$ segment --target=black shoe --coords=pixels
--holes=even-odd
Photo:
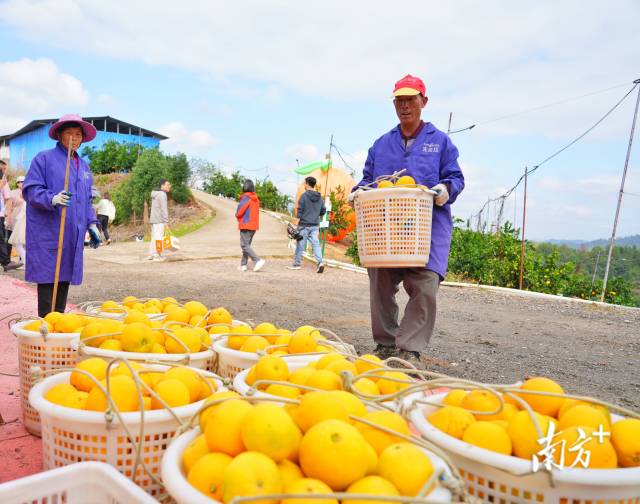
[[[399,350],[397,357],[407,362],[413,366],[418,369],[425,369],[424,359],[423,359],[421,353],[416,351]]]
[[[20,262],[10,262],[3,266],[3,268],[5,272],[9,271],[14,270],[22,266],[22,263]]]
[[[323,273],[323,272],[325,268],[324,262],[323,264],[322,262],[318,264],[317,269],[317,273]]]
[[[394,346],[388,346],[380,344],[377,344],[376,348],[373,350],[373,354],[380,358],[381,360],[385,360],[395,355],[398,349]]]

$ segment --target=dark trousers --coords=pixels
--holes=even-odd
[[[109,218],[105,215],[100,214],[96,216],[98,220],[103,234],[105,239],[109,241],[110,238],[108,230]]]
[[[367,268],[370,282],[370,305],[373,337],[375,342],[387,346],[395,346],[400,349],[421,352],[425,351],[434,329],[437,308],[436,297],[440,281],[439,274],[424,268]],[[401,282],[409,296],[402,321],[398,323],[399,309],[396,298]]]
[[[38,316],[43,317],[52,311],[53,283],[47,284],[37,284],[38,304]],[[69,282],[59,282],[58,287],[56,301],[55,311],[62,313],[65,312],[69,287]]]
[[[11,260],[12,250],[12,246],[9,242],[12,232],[13,231],[5,228],[7,254],[10,260]]]
[[[242,252],[241,266],[246,266],[250,257],[254,262],[258,262],[259,258],[251,246],[252,241],[256,231],[250,230],[240,230],[240,240]]]
[[[8,237],[6,236],[6,232],[4,223],[5,219],[4,217],[0,217],[0,265],[4,266],[10,263],[10,256],[8,252],[7,243]]]

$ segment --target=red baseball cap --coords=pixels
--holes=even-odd
[[[407,74],[407,75],[395,83],[393,94],[395,96],[412,96],[420,94],[426,97],[426,88],[424,82],[420,78]]]

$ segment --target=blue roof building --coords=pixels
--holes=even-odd
[[[0,136],[0,159],[7,161],[10,167],[17,170],[28,170],[32,160],[38,152],[53,148],[57,142],[49,138],[48,133],[50,126],[58,119],[38,119],[31,122],[19,130],[12,134]],[[147,148],[158,147],[161,140],[169,139],[168,137],[109,116],[102,116],[98,117],[84,117],[83,119],[93,124],[97,130],[97,138],[81,146],[88,146],[100,149],[108,140],[114,140],[123,143],[135,143]]]

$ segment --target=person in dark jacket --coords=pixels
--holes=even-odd
[[[241,271],[247,271],[248,258],[251,258],[255,262],[253,270],[255,273],[264,267],[266,260],[260,259],[251,246],[254,235],[259,228],[259,208],[260,204],[259,199],[255,192],[255,186],[251,179],[246,179],[242,186],[243,193],[240,198],[236,213],[236,217],[238,221],[238,227],[240,231],[240,241],[242,252],[241,265],[237,268]]]
[[[306,177],[305,182],[305,191],[300,198],[298,203],[297,216],[299,220],[298,225],[298,230],[303,238],[297,242],[294,258],[294,264],[287,267],[293,270],[297,270],[301,269],[301,264],[302,252],[306,249],[307,239],[311,243],[314,256],[317,262],[317,273],[322,273],[325,267],[322,261],[322,254],[319,239],[319,229],[320,217],[326,213],[326,208],[322,197],[319,192],[315,190],[317,180],[313,177]]]

